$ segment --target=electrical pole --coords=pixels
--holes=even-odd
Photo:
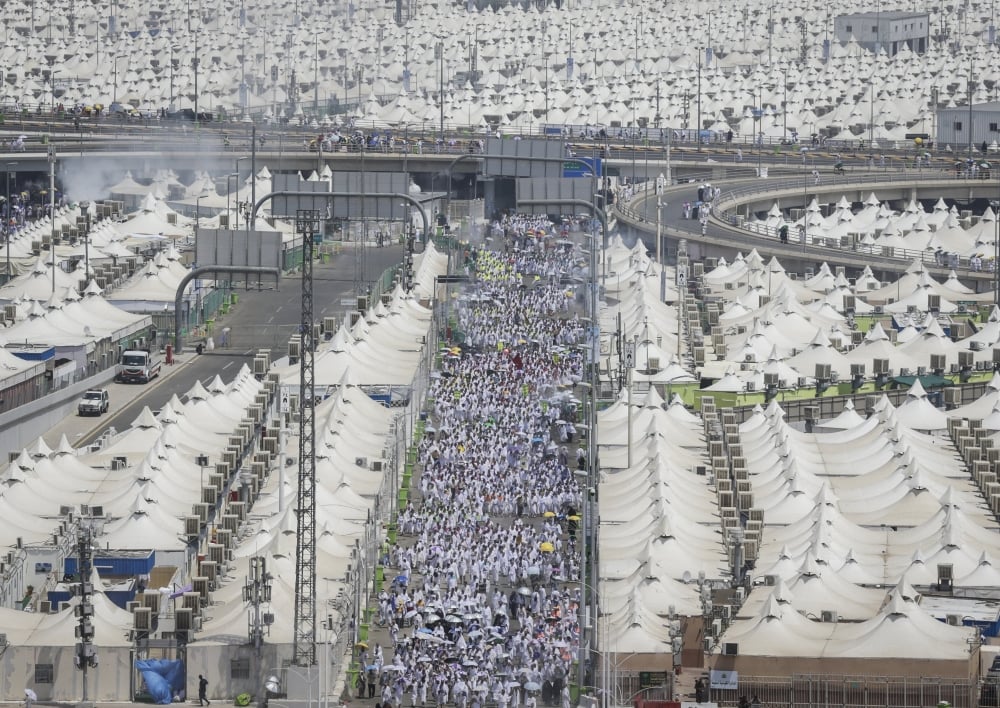
[[[75,664],[82,672],[82,700],[85,705],[88,701],[88,669],[98,665],[96,652],[93,645],[94,631],[92,620],[94,615],[92,574],[93,568],[93,557],[92,518],[79,518],[77,529],[78,567],[79,578],[78,589],[79,604],[74,608],[78,623],[74,633],[78,641],[76,645]]]
[[[262,650],[264,635],[269,632],[270,623],[265,621],[266,617],[262,611],[262,605],[271,602],[271,586],[272,576],[266,571],[266,558],[259,556],[250,557],[250,573],[246,580],[243,592],[244,602],[250,605],[249,631],[249,641],[254,650],[259,682],[257,696],[257,706],[263,706],[266,702],[266,690],[263,686],[266,669],[263,665]]]
[[[313,238],[319,233],[320,215],[319,210],[297,210],[296,215],[296,231],[302,240],[300,344],[300,398],[296,560],[293,665],[313,668],[316,664],[316,512],[314,382],[313,291]]]

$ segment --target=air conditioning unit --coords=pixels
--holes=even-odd
[[[851,377],[864,377],[866,368],[864,364],[851,364],[850,367]]]
[[[152,614],[151,609],[147,607],[138,607],[133,610],[134,629],[140,631],[150,631],[152,622],[151,623]]]
[[[936,312],[940,311],[941,300],[940,295],[934,294],[930,294],[928,297],[928,309],[932,312]]]
[[[755,355],[751,353],[747,353],[744,358],[744,362],[747,363],[753,363],[755,360]]]
[[[829,364],[817,363],[815,366],[815,378],[823,380],[829,380],[831,377],[831,365]]]
[[[958,304],[957,308],[957,312],[960,314],[965,314],[969,311],[967,305],[963,304]]]
[[[875,305],[874,308],[874,314],[877,315],[883,315],[884,313],[884,307],[881,305]]]
[[[103,506],[90,506],[90,515],[93,517],[103,517],[104,513]]]
[[[371,463],[371,471],[382,472],[384,465],[384,460],[376,460]]]
[[[648,365],[647,369],[651,371],[657,371],[660,369],[660,365],[659,356],[653,357],[648,357]]]
[[[7,646],[8,644],[7,634],[5,633],[0,633],[0,646]]]
[[[942,370],[946,368],[946,356],[939,354],[931,354],[930,357],[930,368],[935,371]]]
[[[834,623],[838,622],[839,618],[838,613],[832,610],[822,610],[821,613],[821,621],[825,623]]]
[[[917,376],[925,376],[927,372],[927,367],[923,366],[918,366],[917,369]]]
[[[734,642],[726,642],[723,646],[723,654],[727,656],[737,656],[739,652],[739,644]]]
[[[746,382],[746,391],[748,392],[752,392],[756,391],[756,386],[755,382]]]
[[[777,582],[777,575],[764,575],[764,586],[775,586]]]
[[[938,591],[949,591],[952,589],[953,579],[953,568],[952,564],[938,564],[937,567]]]
[[[907,377],[911,375],[911,370],[907,367],[901,367],[899,373],[900,377]]]
[[[946,624],[953,626],[962,626],[962,619],[961,615],[955,614],[948,614],[946,617]]]
[[[44,600],[46,601],[40,601],[38,608],[39,613],[46,614],[52,612],[52,605],[51,601]]]
[[[366,457],[355,457],[355,465],[361,467],[367,467],[368,462]]]
[[[127,457],[123,456],[114,456],[111,461],[111,467],[112,471],[119,471],[123,470],[127,468],[128,462]]]
[[[808,379],[805,377],[798,377],[797,382],[797,387],[799,388],[803,388],[807,386],[808,384]]]
[[[974,365],[974,354],[970,351],[960,351],[958,354],[958,364],[961,369],[971,369]]]
[[[779,382],[777,373],[764,373],[764,385],[767,387],[777,387]]]
[[[190,631],[193,627],[193,610],[188,607],[177,608],[175,615],[175,629],[179,631]]]

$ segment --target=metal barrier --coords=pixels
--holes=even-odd
[[[855,676],[845,675],[795,675],[787,677],[760,677],[739,675],[739,688],[732,690],[710,689],[710,700],[722,706],[736,706],[741,697],[758,697],[762,708],[794,707],[799,706],[814,708],[925,708],[947,701],[952,708],[972,708],[978,705],[979,684],[976,679],[928,677]]]

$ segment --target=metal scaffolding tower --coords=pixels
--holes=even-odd
[[[314,386],[313,257],[314,238],[320,233],[320,212],[316,210],[297,210],[296,215],[296,231],[302,240],[302,268],[300,338],[299,438],[295,604],[294,620],[295,626],[293,664],[305,667],[316,666],[316,566],[315,561],[316,547],[315,444]]]

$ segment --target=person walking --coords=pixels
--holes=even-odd
[[[199,704],[200,706],[209,705],[210,701],[207,698],[207,693],[208,681],[203,675],[199,675],[198,690]]]

